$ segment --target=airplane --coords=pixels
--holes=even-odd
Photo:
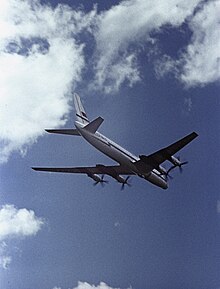
[[[133,154],[122,147],[105,136],[98,132],[98,130],[104,119],[100,116],[90,122],[78,94],[74,93],[74,102],[76,113],[75,129],[46,129],[46,132],[51,133],[76,136],[81,136],[89,143],[97,149],[118,163],[117,165],[108,166],[101,164],[97,164],[96,166],[86,167],[32,167],[32,169],[36,171],[66,173],[85,174],[95,181],[94,185],[107,183],[108,181],[104,180],[104,175],[108,175],[113,178],[121,184],[122,191],[126,185],[130,186],[129,179],[130,175],[136,175],[163,189],[168,189],[168,184],[169,174],[174,168],[178,167],[182,172],[182,166],[188,163],[187,161],[183,162],[177,157],[173,156],[179,151],[199,135],[194,131],[176,142],[149,155],[141,155],[138,157]],[[169,161],[172,165],[167,171],[161,164],[166,161]]]

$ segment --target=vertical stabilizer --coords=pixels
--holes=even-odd
[[[87,125],[89,122],[88,118],[87,117],[86,113],[81,102],[81,100],[78,94],[74,93],[74,103],[76,112],[77,120],[83,124]]]

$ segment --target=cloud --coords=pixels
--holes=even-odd
[[[66,5],[59,5],[55,8],[45,5],[41,5],[39,0],[1,0],[0,23],[0,65],[1,69],[0,80],[0,162],[5,162],[13,151],[25,151],[26,147],[34,142],[42,134],[45,127],[55,127],[65,125],[67,115],[70,109],[69,104],[72,90],[81,78],[81,73],[85,63],[83,50],[84,45],[79,43],[77,39],[78,34],[90,26],[95,15],[95,11],[85,14],[81,11],[75,11]]]
[[[95,36],[97,46],[96,73],[94,85],[108,93],[114,92],[118,91],[121,85],[127,81],[130,86],[141,80],[138,64],[138,59],[140,47],[144,47],[147,51],[153,44],[153,49],[158,49],[155,45],[156,41],[151,37],[152,32],[159,31],[163,32],[164,25],[177,28],[186,23],[192,32],[192,36],[190,39],[183,52],[177,51],[179,58],[174,59],[160,51],[160,59],[156,61],[155,66],[156,77],[162,77],[170,73],[188,87],[201,86],[220,80],[220,39],[219,34],[220,24],[220,18],[219,14],[220,6],[220,0],[208,1],[195,0],[191,1],[176,0],[162,1],[158,0],[154,1],[131,0],[127,0],[98,15],[98,26]]]
[[[78,83],[82,80],[83,72],[88,71],[94,74],[94,78],[89,87],[100,89],[107,93],[117,92],[124,83],[131,87],[141,80],[141,68],[144,62],[140,58],[140,50],[144,51],[155,46],[156,41],[152,37],[152,32],[162,31],[165,25],[179,28],[183,23],[187,23],[192,31],[192,38],[178,60],[160,52],[162,56],[156,67],[156,73],[158,77],[164,76],[171,71],[179,80],[187,86],[204,85],[219,79],[220,73],[219,39],[218,34],[220,0],[205,2],[198,0],[187,1],[183,0],[154,1],[146,0],[125,0],[105,11],[98,13],[95,8],[88,13],[83,12],[82,9],[75,10],[67,5],[59,4],[54,8],[46,4],[42,5],[40,0],[1,0],[0,21],[0,65],[1,69],[0,82],[0,163],[6,162],[13,152],[19,152],[24,155],[28,147],[36,141],[44,132],[44,128],[57,127],[65,125],[70,108],[70,102],[72,98],[72,92]],[[90,33],[89,38],[81,37],[85,31]],[[86,42],[88,39],[95,40],[96,45]],[[84,48],[88,45],[89,51],[87,56]],[[85,66],[88,56],[90,66]]]
[[[96,69],[96,78],[93,84],[92,83],[92,88],[96,88],[103,89],[107,93],[113,93],[118,90],[126,80],[131,88],[136,82],[140,81],[140,74],[137,65],[137,60],[135,54],[125,54],[121,57],[118,57],[110,64],[103,63],[103,61],[99,61],[99,63]],[[105,63],[107,59],[102,59]]]
[[[201,8],[195,15],[190,22],[189,26],[193,33],[191,43],[187,47],[186,52],[182,56],[183,66],[183,70],[180,76],[181,81],[185,83],[188,86],[192,86],[205,85],[220,80],[220,32],[220,13],[219,15],[220,8],[220,1],[219,0],[215,1],[210,1],[204,4]]]
[[[10,264],[12,259],[11,256],[8,256],[7,247],[6,241],[5,243],[4,241],[0,243],[0,268],[3,268],[4,270],[8,269],[8,267]]]
[[[78,286],[73,288],[74,289],[120,289],[118,288],[114,288],[109,286],[105,283],[104,282],[100,282],[100,284],[96,286],[94,285],[90,285],[89,283],[85,282],[78,282]],[[61,289],[61,287],[55,287],[52,289]],[[130,286],[128,289],[132,289]]]
[[[37,217],[34,212],[35,211],[29,210],[25,208],[21,209],[17,209],[14,205],[3,205],[0,210],[0,241],[4,240],[11,237],[24,237],[34,235],[39,231],[44,223],[42,219]]]
[[[164,1],[158,0],[154,1],[132,0],[124,1],[99,15],[97,22],[98,27],[95,36],[97,47],[96,72],[95,85],[102,88],[107,92],[117,91],[122,83],[127,80],[131,86],[135,83],[140,80],[140,76],[136,59],[137,55],[138,55],[137,44],[152,42],[150,34],[153,31],[157,31],[167,24],[177,27],[181,25],[193,12],[200,0],[187,1],[183,0],[172,0]],[[125,60],[130,59],[130,61]]]
[[[154,67],[156,75],[157,78],[159,79],[166,76],[167,74],[171,74],[175,76],[177,79],[179,76],[179,72],[180,62],[181,61],[172,59],[170,56],[165,54],[166,55],[163,55],[156,60],[154,62]]]
[[[32,210],[28,210],[25,208],[21,209],[17,209],[14,205],[3,205],[0,209],[0,242],[1,240],[0,247],[0,268],[7,269],[11,262],[12,261],[6,240],[10,238],[23,238],[28,236],[32,236],[36,235],[43,226],[44,222],[42,218],[38,218]]]
[[[1,267],[6,270],[7,270],[11,262],[12,258],[9,256],[0,256],[0,267]]]
[[[157,77],[163,77],[170,73],[178,79],[187,87],[203,86],[216,81],[220,81],[220,39],[219,35],[220,23],[220,17],[218,12],[220,9],[220,0],[215,1],[205,2],[199,6],[196,13],[188,19],[188,23],[189,27],[192,32],[192,36],[189,43],[178,59],[174,59],[168,55],[163,55],[160,59],[155,62],[155,69]]]

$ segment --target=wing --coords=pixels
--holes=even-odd
[[[132,171],[125,167],[120,165],[112,166],[97,165],[94,167],[66,167],[60,168],[40,167],[32,167],[32,169],[36,171],[51,172],[65,173],[84,174],[107,174],[111,176],[116,174],[119,175],[119,174],[126,175],[130,175],[134,174]]]
[[[166,160],[170,160],[173,155],[184,147],[198,136],[198,134],[194,132],[185,137],[170,145],[152,154],[147,156],[143,155],[140,156],[140,160],[135,163],[138,169],[143,170],[145,164],[145,171],[146,169],[146,164],[147,166],[147,170],[151,170],[155,168],[155,169]]]

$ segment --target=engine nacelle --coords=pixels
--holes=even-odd
[[[161,166],[160,165],[157,169],[161,174],[162,175],[166,175],[167,173],[166,169]]]
[[[126,183],[126,181],[122,176],[118,175],[114,176],[111,177],[115,178],[118,182],[124,184],[122,183]]]
[[[101,182],[102,179],[100,178],[101,177],[96,174],[89,174],[88,172],[87,176],[91,178],[96,182]]]
[[[170,159],[169,159],[171,163],[175,166],[179,166],[180,168],[181,164],[181,161],[175,157],[173,156],[172,155]]]

